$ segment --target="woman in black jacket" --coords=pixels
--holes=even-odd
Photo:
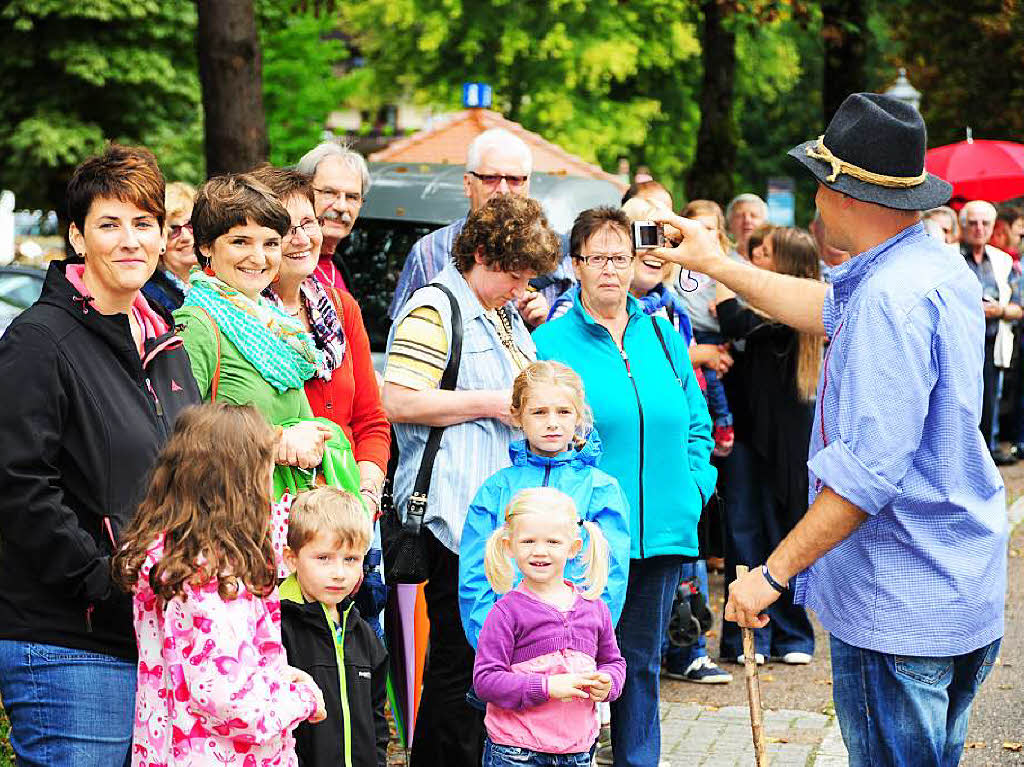
[[[51,263],[40,299],[13,322],[0,343],[0,564],[0,696],[11,721],[11,741],[20,765],[107,766],[129,764],[136,681],[136,650],[129,597],[112,585],[109,562],[120,530],[134,514],[152,464],[180,410],[201,400],[182,343],[139,292],[153,273],[164,244],[164,181],[153,155],[145,149],[115,146],[77,167],[67,189],[71,244],[82,261]]]
[[[749,502],[731,507],[726,533],[727,574],[735,573],[735,564],[761,564],[806,512],[808,505],[808,477],[806,462],[822,348],[822,339],[801,333],[741,304],[730,289],[717,285],[717,316],[724,336],[746,342],[742,365],[735,366],[729,376],[746,399],[730,403],[735,412],[743,413],[744,433],[751,452],[752,480]],[[814,633],[804,608],[794,605],[789,591],[768,610],[772,622],[755,632],[758,655],[774,656],[789,664],[809,664],[814,650]],[[793,228],[776,228],[763,240],[763,268],[802,278],[820,280],[820,269],[813,240],[807,232]],[[738,624],[725,621],[721,640],[722,656],[735,658],[743,652]]]

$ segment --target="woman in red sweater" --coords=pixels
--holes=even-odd
[[[380,511],[380,495],[390,450],[390,428],[384,412],[370,354],[369,343],[359,306],[349,293],[330,287],[324,287],[311,276],[316,268],[322,235],[313,207],[313,194],[308,177],[294,170],[264,166],[253,171],[253,175],[270,188],[280,199],[290,214],[292,227],[282,243],[282,261],[278,278],[266,292],[289,314],[299,319],[324,351],[329,369],[306,381],[305,391],[314,415],[329,419],[341,427],[351,443],[360,471],[362,496],[376,517]]]

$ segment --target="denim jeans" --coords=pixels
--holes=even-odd
[[[725,392],[724,386],[714,369],[709,367],[704,367],[703,370],[706,383],[706,396],[709,410],[715,425],[730,425],[734,422]],[[694,338],[697,344],[723,344],[726,339],[719,333],[711,331],[695,331]]]
[[[735,578],[736,564],[745,564],[752,567],[761,565],[795,524],[791,514],[779,506],[770,489],[770,477],[765,475],[766,470],[750,446],[736,441],[732,453],[722,461],[721,486],[725,495],[725,530],[726,590]],[[805,609],[793,603],[791,590],[787,590],[767,611],[771,619],[768,625],[755,631],[756,652],[768,656],[782,656],[791,652],[814,654],[813,628]],[[742,638],[738,624],[724,620],[719,652],[723,658],[734,659],[742,653]]]
[[[592,751],[566,754],[547,754],[520,747],[495,744],[488,737],[485,741],[482,763],[483,767],[590,767],[592,759]]]
[[[700,632],[697,642],[689,647],[677,647],[669,642],[666,634],[663,644],[667,667],[670,671],[681,673],[685,671],[694,660],[707,656],[705,634]],[[695,562],[683,562],[681,569],[680,582],[696,576],[699,590],[705,601],[710,606],[708,587],[707,565],[703,559]]]
[[[915,657],[886,654],[854,647],[832,636],[831,645],[835,709],[849,754],[849,767],[957,767],[963,750],[971,705],[976,692],[991,670],[999,651],[1001,639],[968,654],[950,657]]]
[[[611,703],[611,735],[616,767],[657,767],[660,755],[659,684],[662,639],[665,635],[674,594],[679,581],[683,558],[678,556],[659,556],[646,559],[631,559],[626,599],[616,632],[620,651],[627,664],[625,679],[620,697]]]
[[[136,682],[136,664],[108,655],[43,644],[0,639],[0,696],[11,723],[11,741],[19,767],[107,767],[130,764]]]

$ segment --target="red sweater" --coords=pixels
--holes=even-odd
[[[341,427],[350,441],[357,461],[371,461],[386,471],[390,448],[390,428],[381,403],[380,393],[371,358],[368,338],[358,304],[348,292],[327,287],[327,291],[342,322],[346,343],[346,352],[341,366],[334,371],[330,382],[314,376],[305,383],[305,392],[314,415],[329,419]]]

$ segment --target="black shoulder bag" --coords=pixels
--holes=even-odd
[[[445,427],[435,426],[430,429],[411,495],[407,502],[404,522],[393,503],[387,508],[381,521],[381,529],[385,576],[388,583],[418,584],[428,579],[429,571],[426,543],[423,534],[423,521],[426,513],[432,469]],[[429,286],[440,289],[448,298],[451,308],[451,333],[449,358],[440,381],[439,390],[455,390],[461,355],[463,330],[461,312],[454,296],[448,288],[432,282]]]

